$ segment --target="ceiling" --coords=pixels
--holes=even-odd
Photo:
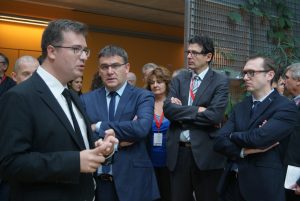
[[[23,2],[24,2],[44,5],[58,7],[89,13],[105,15],[125,18],[149,22],[180,27],[184,27],[184,5],[185,0],[17,0]]]

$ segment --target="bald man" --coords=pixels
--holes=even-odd
[[[12,74],[11,74],[14,81],[18,84],[28,79],[38,67],[39,65],[39,63],[37,59],[31,56],[22,56],[16,61]]]
[[[137,85],[136,84],[136,75],[132,72],[128,72],[127,77],[127,79],[128,83],[132,85],[133,86]]]

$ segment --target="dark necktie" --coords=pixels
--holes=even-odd
[[[113,91],[109,93],[109,95],[111,98],[109,105],[109,121],[114,121],[115,111],[115,98],[117,94],[117,92]]]
[[[64,92],[63,90],[62,94],[65,98],[67,102],[68,107],[70,112],[73,123],[74,128],[75,132],[78,136],[82,137],[82,136],[79,125],[77,121],[73,110],[72,103],[72,97],[69,90],[68,89],[64,89]]]
[[[117,94],[117,92],[113,91],[109,93],[110,98],[111,97],[109,105],[109,121],[114,121],[115,107],[115,98]],[[111,165],[103,165],[102,168],[102,173],[107,174],[109,174],[111,170]]]
[[[251,113],[251,117],[255,116],[258,111],[258,107],[261,102],[259,101],[253,101],[253,103]]]

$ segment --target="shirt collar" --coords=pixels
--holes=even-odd
[[[272,90],[265,96],[260,99],[255,99],[252,95],[252,99],[253,103],[255,101],[263,102],[274,90],[274,88],[272,88]]]
[[[43,68],[40,65],[37,70],[37,72],[41,77],[49,88],[52,93],[56,96],[61,94],[66,87],[67,86],[63,86],[53,75],[48,72]]]
[[[209,69],[209,68],[208,66],[205,70],[198,74],[197,75],[194,71],[193,74],[192,78],[196,77],[194,76],[199,76],[201,80],[203,80],[205,76]]]
[[[122,96],[123,93],[127,84],[127,81],[116,91],[119,96]],[[107,96],[109,96],[110,91],[105,87],[106,95]]]

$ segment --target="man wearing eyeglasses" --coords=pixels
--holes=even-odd
[[[251,95],[236,105],[226,124],[221,128],[214,147],[216,151],[226,156],[228,161],[218,189],[221,196],[221,201],[285,201],[284,189],[283,187],[285,175],[285,170],[283,160],[287,144],[289,140],[289,136],[293,130],[295,123],[297,111],[295,104],[272,88],[272,83],[275,72],[275,63],[270,59],[263,56],[253,56],[247,61],[243,69],[242,74],[246,89]]]
[[[297,109],[298,114],[297,123],[294,130],[293,134],[291,136],[286,156],[286,161],[288,165],[293,166],[295,166],[292,168],[300,168],[300,156],[299,152],[300,144],[300,63],[294,63],[287,67],[285,71],[284,78],[285,87],[288,92],[292,95],[293,99],[293,100],[296,104],[298,111]],[[284,186],[287,188],[286,193],[286,201],[300,201],[300,177],[294,174],[293,179],[296,181],[289,186]]]
[[[86,42],[86,26],[79,22],[63,19],[59,19],[49,23],[42,36],[42,52],[44,60],[42,64],[32,76],[5,93],[0,100],[0,126],[1,130],[0,141],[0,176],[8,181],[11,190],[10,201],[39,201],[43,200],[88,201],[93,201],[95,185],[93,174],[105,159],[112,154],[114,145],[117,141],[112,130],[107,130],[105,138],[94,142],[88,119],[81,106],[78,97],[67,89],[67,82],[83,75],[86,61],[89,55]]]
[[[112,45],[108,45],[100,50],[98,55],[99,63],[99,74],[105,86],[81,96],[84,107],[92,123],[92,127],[97,136],[103,137],[103,131],[107,129],[113,129],[120,143],[114,155],[114,159],[112,165],[103,166],[98,169],[97,178],[96,201],[152,201],[159,198],[158,188],[153,167],[146,148],[146,139],[151,129],[154,112],[154,97],[152,93],[144,89],[136,88],[127,82],[127,76],[129,72],[130,66],[127,53],[123,48]]]
[[[9,65],[9,61],[7,57],[7,56],[2,53],[0,53],[0,97],[1,97],[3,93],[10,89],[12,87],[16,85],[15,81],[4,73],[7,71]]]
[[[210,66],[214,55],[214,47],[212,39],[205,36],[195,36],[189,40],[189,44],[186,53],[189,71],[183,71],[172,79],[170,91],[163,108],[165,116],[171,121],[170,127],[167,133],[167,165],[171,172],[171,201],[189,201],[193,200],[193,192],[197,201],[217,201],[216,187],[223,170],[225,158],[212,150],[216,133],[223,118],[228,99],[228,79],[224,76],[212,70]]]

